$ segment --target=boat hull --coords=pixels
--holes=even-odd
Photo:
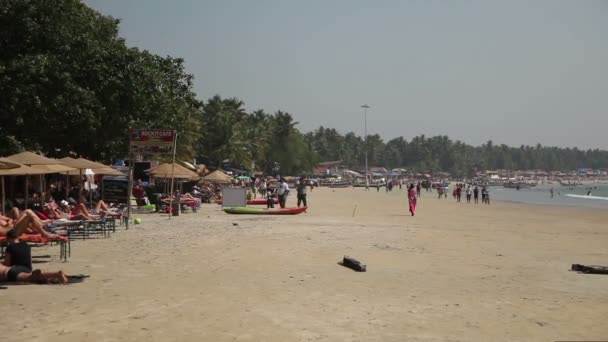
[[[228,207],[223,209],[225,213],[232,214],[259,215],[294,215],[302,213],[306,211],[307,207],[291,208],[263,208],[241,207]]]

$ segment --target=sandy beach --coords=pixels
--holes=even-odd
[[[484,206],[437,199],[434,194],[423,192],[416,217],[408,216],[404,189],[393,192],[319,188],[309,194],[310,210],[303,215],[278,217],[226,215],[214,204],[208,204],[196,213],[186,213],[172,219],[155,214],[142,214],[143,224],[121,229],[109,238],[73,242],[72,255],[67,264],[58,261],[59,247],[34,248],[33,255],[50,254],[49,260],[36,266],[92,276],[83,283],[64,286],[12,286],[0,292],[2,341],[432,341],[515,341],[608,340],[608,276],[578,274],[569,270],[572,263],[608,265],[608,213],[604,210],[534,206],[500,203]],[[337,264],[345,254],[356,257],[368,266],[367,273],[358,273]],[[289,205],[295,205],[295,196],[290,196]]]

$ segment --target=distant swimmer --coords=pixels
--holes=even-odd
[[[591,191],[590,189],[587,193],[587,196],[591,196]]]

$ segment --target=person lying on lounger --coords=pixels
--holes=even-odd
[[[31,233],[38,234],[49,239],[53,239],[58,237],[58,235],[48,232],[43,228],[48,224],[44,221],[40,220],[34,212],[28,209],[22,212],[17,220],[8,217],[0,216],[0,236],[5,236],[10,230],[14,229],[18,235]]]
[[[86,207],[83,203],[76,203],[73,199],[69,201],[69,209],[68,220],[97,220],[101,218],[101,215],[94,215],[89,212]]]
[[[109,207],[103,200],[99,200],[96,205],[95,208],[95,212],[99,214],[101,217],[110,216],[118,216],[122,215],[122,212],[118,211],[114,208]]]
[[[61,283],[65,284],[69,281],[63,271],[49,272],[44,272],[38,269],[32,271],[31,248],[27,243],[19,241],[19,235],[16,229],[12,229],[6,234],[10,244],[7,248],[4,263],[0,265],[0,282],[15,282],[36,283],[40,284],[49,283]]]

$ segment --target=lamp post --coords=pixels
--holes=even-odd
[[[367,135],[367,110],[371,107],[365,104],[361,106],[364,110],[364,138],[365,158],[365,170],[366,186],[366,190],[370,189],[369,188],[368,167],[368,156]]]

